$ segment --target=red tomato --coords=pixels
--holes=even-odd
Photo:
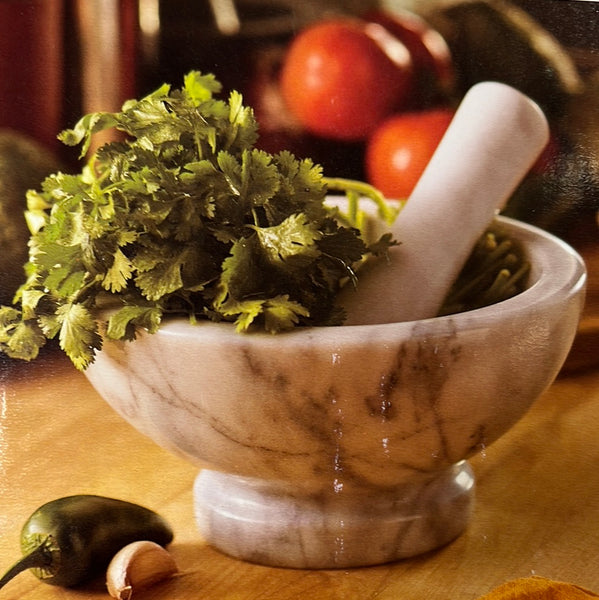
[[[560,157],[561,149],[559,140],[556,134],[552,132],[547,144],[536,161],[531,168],[531,172],[538,175],[546,174],[556,167]]]
[[[383,26],[406,46],[412,57],[414,70],[417,75],[415,82],[415,106],[420,106],[423,101],[437,100],[437,96],[448,96],[454,91],[455,73],[451,52],[447,43],[440,33],[419,16],[409,11],[398,8],[394,8],[389,10],[377,9],[370,11],[363,16],[364,20],[375,22]]]
[[[405,199],[410,195],[449,125],[454,113],[451,109],[442,109],[398,114],[383,122],[368,141],[365,153],[365,167],[368,180],[388,198]]]
[[[288,107],[309,132],[324,137],[348,141],[364,140],[383,119],[399,108],[409,93],[411,82],[411,58],[408,49],[381,25],[348,18],[339,18],[319,22],[302,30],[291,43],[282,66],[281,77],[281,92]]]

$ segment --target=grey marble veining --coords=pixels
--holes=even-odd
[[[469,520],[472,505],[473,477],[467,462],[461,462],[432,477],[423,477],[416,483],[384,489],[365,488],[361,493],[354,491],[347,494],[342,486],[313,495],[299,495],[294,487],[285,486],[209,470],[202,470],[196,481],[196,517],[201,530],[208,540],[230,555],[257,563],[298,568],[345,568],[385,562],[418,554],[448,543],[461,533]]]
[[[221,550],[240,558],[272,565],[315,568],[344,567],[384,562],[427,551],[452,540],[467,526],[473,497],[473,477],[465,459],[489,445],[510,428],[554,379],[572,343],[584,299],[584,265],[568,246],[530,227],[503,220],[526,245],[533,267],[529,290],[497,305],[457,315],[415,322],[305,329],[278,335],[236,333],[228,324],[202,323],[193,327],[180,319],[167,322],[156,335],[144,335],[132,343],[107,342],[86,375],[102,396],[132,425],[164,447],[202,466],[195,488],[197,522],[203,536]]]

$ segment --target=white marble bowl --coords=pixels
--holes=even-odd
[[[342,568],[380,563],[422,553],[448,543],[462,532],[469,520],[473,494],[473,473],[465,459],[490,445],[511,427],[553,381],[570,349],[584,301],[585,269],[580,257],[566,244],[535,228],[507,219],[498,219],[524,245],[532,266],[528,289],[509,300],[474,311],[416,322],[300,329],[287,334],[237,334],[229,324],[203,323],[193,326],[182,320],[171,320],[155,335],[144,335],[134,342],[107,342],[86,376],[112,407],[139,430],[161,445],[203,466],[195,486],[195,511],[201,534],[209,542],[229,555],[264,564],[305,568]]]

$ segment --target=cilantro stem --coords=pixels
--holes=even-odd
[[[348,210],[350,219],[354,222],[358,215],[358,207],[357,209],[358,198],[362,197],[370,199],[376,204],[380,216],[386,223],[391,224],[394,222],[402,206],[393,206],[386,200],[382,193],[372,186],[364,182],[341,178],[323,177],[323,181],[329,190],[343,191],[347,195],[349,204]]]

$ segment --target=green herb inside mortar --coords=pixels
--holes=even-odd
[[[479,239],[466,263],[451,288],[440,311],[441,316],[480,308],[509,298],[524,290],[530,266],[520,245],[510,238],[499,224],[493,224]]]
[[[273,156],[255,148],[257,125],[251,109],[243,105],[241,95],[232,91],[227,102],[214,97],[222,88],[213,76],[192,72],[185,77],[183,88],[173,90],[166,84],[143,99],[126,102],[119,113],[91,113],[58,137],[67,145],[82,145],[81,156],[86,156],[93,133],[112,127],[127,133],[127,141],[107,144],[95,153],[79,175],[53,174],[43,182],[42,190],[28,192],[27,222],[32,233],[26,283],[18,290],[14,306],[0,308],[0,349],[13,358],[33,359],[47,339],[55,338],[78,369],[85,369],[101,346],[96,307],[107,302],[117,309],[107,324],[107,337],[132,340],[139,327],[154,333],[167,313],[235,322],[240,332],[256,326],[273,333],[299,325],[331,325],[343,322],[343,310],[334,303],[340,280],[355,277],[351,266],[367,255],[384,253],[393,242],[387,235],[368,247],[355,227],[342,225],[322,202],[330,189],[319,165],[284,152]],[[366,184],[334,180],[352,195],[367,193],[380,202],[380,196]]]
[[[364,183],[324,177],[321,167],[308,159],[299,160],[287,151],[272,155],[255,148],[258,130],[252,109],[243,105],[241,95],[233,91],[226,102],[215,97],[222,87],[212,75],[189,72],[182,88],[173,90],[166,84],[143,99],[127,101],[118,113],[90,113],[58,137],[67,145],[81,145],[81,158],[87,155],[93,133],[112,128],[125,132],[127,141],[109,143],[97,150],[77,176],[59,172],[46,178],[40,191],[28,191],[26,216],[31,235],[27,279],[17,293],[13,305],[0,307],[0,350],[14,358],[32,360],[47,340],[56,338],[76,368],[85,369],[101,346],[97,309],[108,306],[114,309],[105,327],[108,338],[132,340],[140,328],[154,333],[167,314],[187,315],[193,323],[199,318],[234,322],[238,331],[260,329],[274,333],[302,325],[335,325],[343,323],[344,311],[334,302],[340,285],[349,278],[355,285],[354,265],[370,255],[383,255],[395,241],[387,234],[372,242],[360,233],[366,217],[358,208],[358,198],[366,196],[376,202],[380,215],[390,223],[398,212],[385,203],[379,192]],[[483,296],[487,305],[518,292],[523,281],[522,258],[516,251],[495,253],[486,241],[461,279],[444,311],[469,310]],[[323,202],[332,190],[346,193],[349,211],[343,215]],[[475,288],[470,283],[470,269],[479,280]],[[496,260],[485,260],[490,252]]]

